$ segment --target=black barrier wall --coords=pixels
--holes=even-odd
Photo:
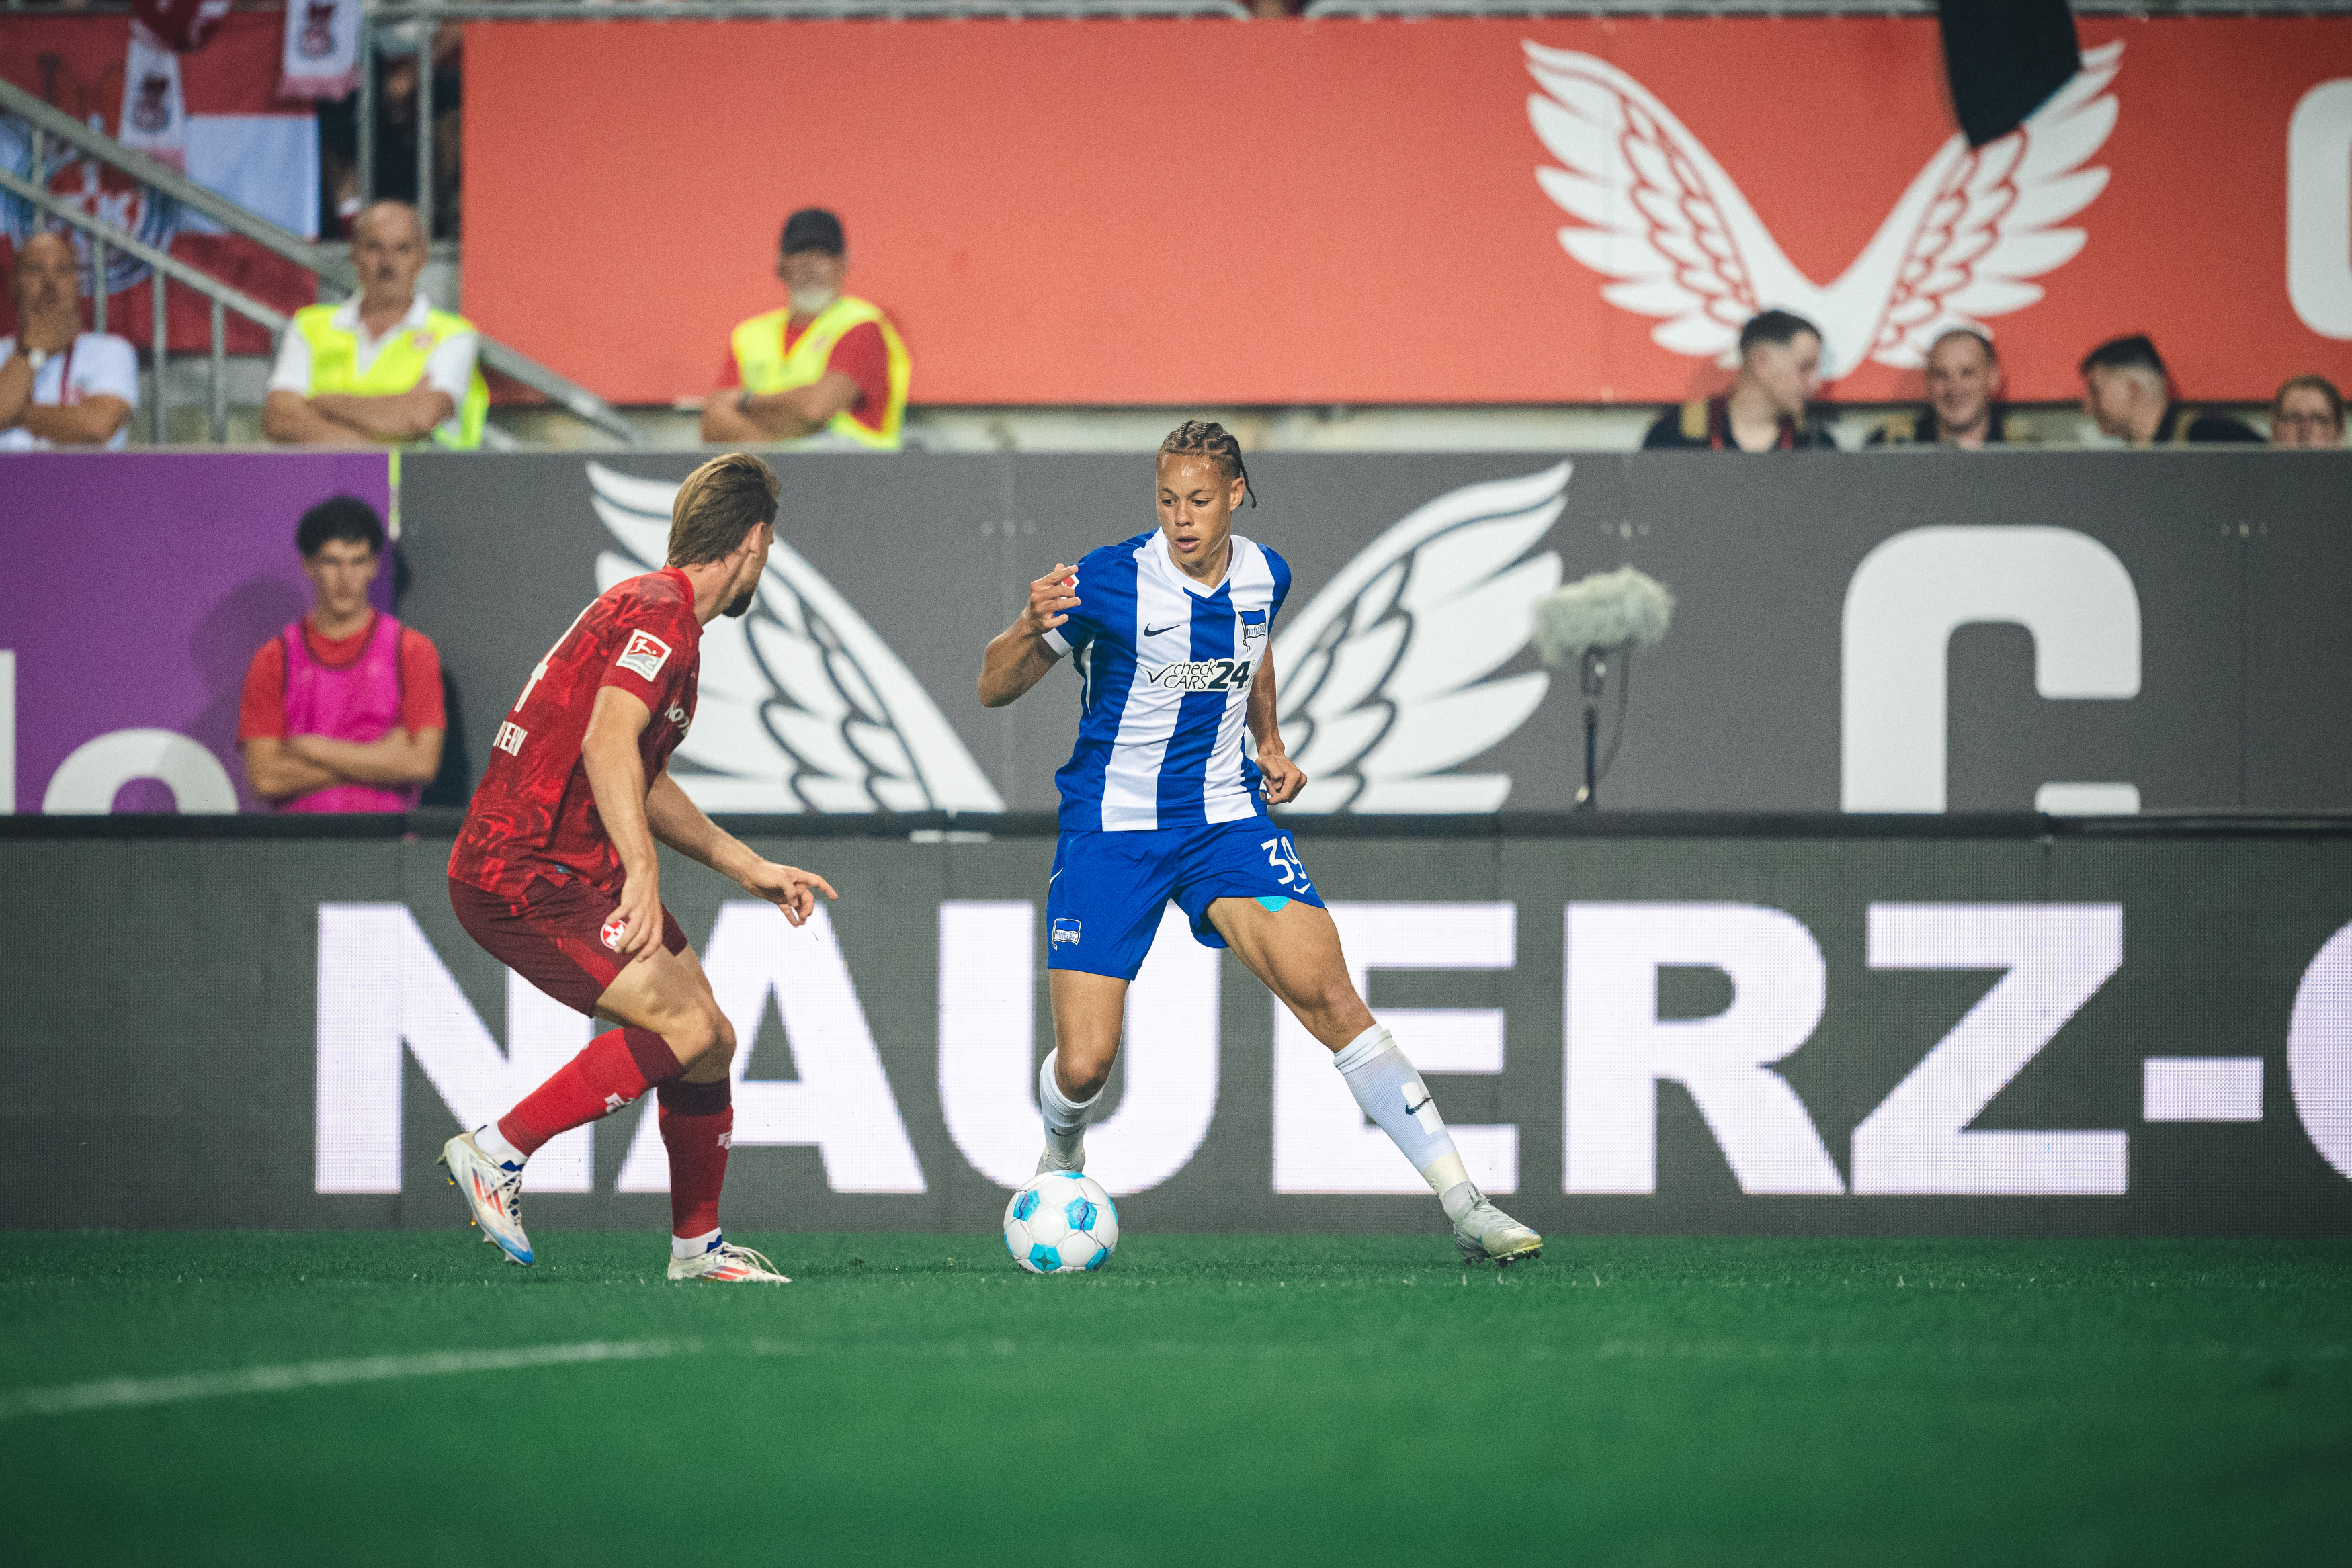
[[[2029,819],[1748,819],[1304,825],[1301,850],[1339,921],[1367,997],[1422,1064],[1474,1174],[1547,1232],[2352,1234],[2352,825],[2055,824]],[[446,820],[176,824],[25,821],[0,831],[0,883],[46,916],[39,950],[20,966],[0,1051],[0,1226],[452,1227],[462,1218],[432,1159],[455,1128],[493,1117],[587,1040],[591,1026],[509,977],[459,931],[446,899]],[[823,871],[845,897],[803,933],[696,866],[666,860],[663,887],[743,1040],[726,1218],[740,1228],[990,1230],[1034,1158],[1034,1065],[1049,1044],[1039,911],[1052,842],[1035,819],[996,835],[879,824],[787,836],[774,820],[736,823],[763,852]],[[1359,1113],[1327,1061],[1234,962],[1166,929],[1136,990],[1127,1051],[1089,1153],[1130,1224],[1174,1230],[1420,1232],[1438,1224],[1416,1176]],[[667,1221],[661,1144],[639,1107],[543,1149],[530,1167],[532,1224],[659,1228]]]
[[[1678,602],[1664,644],[1633,660],[1624,745],[1600,796],[1604,809],[1743,810],[2352,810],[2352,453],[2074,453],[1900,452],[1731,458],[1711,454],[1263,455],[1251,464],[1263,500],[1237,527],[1284,553],[1297,575],[1274,632],[1286,737],[1314,783],[1307,803],[1354,812],[1545,810],[1572,804],[1581,716],[1572,682],[1546,676],[1527,640],[1527,604],[1559,583],[1631,563],[1666,582]],[[1020,704],[990,714],[972,696],[981,647],[1015,615],[1033,577],[1152,526],[1148,455],[778,456],[786,491],[762,607],[705,632],[700,711],[674,771],[711,810],[1045,810],[1076,725],[1076,678],[1059,671]],[[404,617],[436,639],[460,694],[473,765],[536,662],[601,587],[660,563],[670,494],[697,455],[421,454],[403,461]]]

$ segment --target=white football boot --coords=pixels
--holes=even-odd
[[[1086,1155],[1082,1137],[1078,1143],[1074,1159],[1066,1164],[1057,1160],[1053,1144],[1049,1138],[1033,1175],[1040,1176],[1055,1171],[1083,1173],[1086,1162]]]
[[[716,1282],[790,1283],[791,1280],[775,1270],[774,1265],[759,1251],[727,1242],[722,1236],[703,1252],[688,1259],[670,1258],[667,1277],[672,1281],[698,1280]]]
[[[509,1262],[527,1266],[533,1262],[533,1252],[519,1219],[522,1167],[502,1166],[479,1148],[469,1132],[448,1140],[437,1162],[447,1168],[450,1183],[462,1193],[485,1241],[497,1245]]]
[[[1465,1266],[1492,1260],[1500,1268],[1540,1256],[1542,1237],[1497,1209],[1474,1184],[1465,1181],[1451,1188],[1440,1198],[1454,1224],[1454,1239]]]

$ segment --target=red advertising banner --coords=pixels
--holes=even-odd
[[[299,235],[316,235],[319,204],[319,140],[313,106],[277,98],[284,30],[282,13],[239,13],[223,17],[200,47],[184,55],[133,54],[129,16],[12,13],[0,29],[0,77],[75,117],[181,166],[190,177]],[[289,313],[317,298],[310,274],[170,201],[153,202],[129,178],[50,142],[44,173],[50,191],[268,304]],[[151,339],[151,295],[147,266],[117,251],[109,259],[109,330],[130,337],[143,351]],[[173,284],[167,290],[170,347],[196,351],[210,346],[208,301]],[[0,267],[13,267],[13,246],[38,227],[54,226],[27,203],[0,193]],[[30,148],[18,123],[0,118],[0,160],[22,175],[30,170]],[[268,332],[231,313],[226,319],[230,352],[267,353]],[[0,333],[15,329],[13,295],[0,289]],[[90,251],[81,246],[86,296],[93,292]],[[140,61],[140,80],[127,84],[132,59]]]
[[[913,351],[915,401],[936,403],[1594,402],[1677,400],[1716,384],[1739,320],[1779,305],[1820,321],[1842,401],[1916,396],[1920,350],[1941,323],[1974,320],[1995,333],[2019,400],[2074,398],[2079,356],[2109,335],[2151,332],[2189,399],[2257,400],[2303,371],[2352,382],[2352,19],[2083,20],[2085,71],[2017,135],[1972,154],[1953,131],[1932,20],[1809,20],[473,24],[467,43],[466,306],[485,329],[621,402],[660,402],[709,390],[734,322],[782,302],[772,268],[781,217],[806,203],[835,207],[851,236],[851,288],[893,311]]]

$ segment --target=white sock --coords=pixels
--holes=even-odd
[[[722,1238],[722,1231],[716,1228],[703,1235],[691,1238],[680,1238],[674,1236],[671,1240],[673,1259],[685,1260],[698,1257],[716,1247]]]
[[[1465,1167],[1423,1080],[1386,1028],[1376,1024],[1335,1055],[1334,1062],[1363,1112],[1388,1134],[1442,1199],[1467,1180]]]
[[[1047,1143],[1056,1164],[1066,1166],[1075,1163],[1083,1145],[1084,1133],[1102,1092],[1081,1103],[1069,1100],[1059,1088],[1055,1073],[1058,1051],[1049,1053],[1041,1064],[1038,1082],[1038,1099]]]
[[[528,1158],[499,1134],[495,1122],[476,1130],[473,1135],[477,1146],[495,1162],[512,1169],[520,1169]]]

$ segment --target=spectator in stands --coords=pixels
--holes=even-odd
[[[63,445],[100,445],[118,449],[127,444],[129,422],[140,398],[137,351],[121,336],[82,331],[78,264],[70,243],[59,234],[45,233],[30,236],[17,251],[12,287],[17,323],[16,335],[0,338],[0,452],[43,450]]]
[[[2084,384],[2084,410],[2101,433],[2140,449],[2158,444],[2259,443],[2260,434],[2240,421],[2172,401],[2165,365],[2148,336],[2137,334],[2106,341],[2091,351],[2080,364]]]
[[[299,310],[281,336],[261,420],[266,435],[285,444],[341,445],[433,441],[441,446],[470,449],[480,445],[488,402],[488,388],[477,366],[479,331],[461,316],[436,309],[416,286],[429,252],[414,208],[404,203],[380,200],[356,219],[351,255],[362,286],[359,297],[338,305],[320,304]]]
[[[2326,377],[2315,374],[2294,377],[2282,384],[2274,397],[2272,412],[2270,444],[2274,447],[2336,448],[2342,445],[2344,432],[2344,401],[2341,393]]]
[[[910,371],[909,356],[889,319],[873,304],[841,292],[847,265],[844,227],[833,212],[809,207],[791,214],[782,229],[778,271],[792,304],[743,321],[733,332],[717,391],[705,400],[699,423],[702,441],[725,444],[782,441],[824,433],[841,445],[873,450],[899,450]]]
[[[1815,325],[1792,313],[1773,308],[1748,319],[1739,337],[1739,371],[1731,391],[1724,397],[1693,400],[1662,413],[1644,436],[1644,448],[1700,448],[1749,452],[1835,446],[1826,429],[1810,421],[1807,409],[1822,387],[1822,337]]]
[[[373,609],[367,600],[385,548],[384,527],[371,505],[343,495],[315,505],[300,517],[296,540],[315,591],[314,610],[256,652],[242,685],[237,738],[253,789],[282,810],[340,812],[406,810],[438,770],[446,722],[438,653],[429,639]]]
[[[1998,404],[2003,376],[1990,337],[1974,327],[1954,327],[1937,336],[1925,359],[1928,405],[1914,413],[1894,416],[1867,440],[1871,446],[1923,444],[1947,444],[1970,450],[2019,439],[2010,432],[2006,413]]]

